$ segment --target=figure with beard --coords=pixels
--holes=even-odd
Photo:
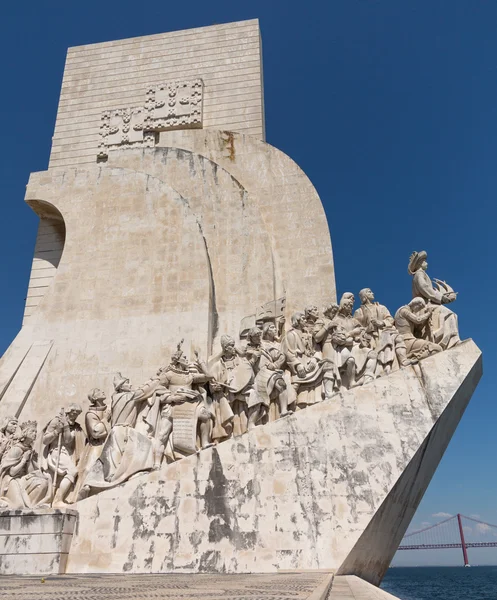
[[[348,389],[374,380],[377,361],[377,354],[371,347],[371,338],[359,321],[352,316],[354,297],[353,293],[343,293],[337,313],[333,320],[335,328],[332,334],[332,340],[336,355],[336,364],[341,376],[342,385]]]

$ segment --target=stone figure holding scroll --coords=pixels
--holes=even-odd
[[[42,442],[44,446],[43,455],[44,461],[43,466],[52,475],[54,486],[54,493],[53,506],[63,506],[66,502],[70,503],[76,500],[68,494],[73,491],[78,475],[79,462],[83,453],[86,441],[86,437],[80,424],[76,420],[82,412],[80,405],[73,403],[63,410],[47,424],[42,433]]]
[[[428,267],[426,251],[412,253],[410,257],[408,268],[409,274],[413,276],[412,287],[412,298],[421,297],[428,303],[434,305],[435,309],[432,312],[426,330],[427,340],[437,344],[444,350],[451,348],[460,342],[457,315],[449,309],[446,305],[454,301],[458,295],[446,282],[436,279],[432,282],[426,271]]]
[[[38,468],[36,452],[33,447],[36,439],[37,431],[37,425],[35,421],[29,421],[22,424],[12,443],[4,454],[0,463],[0,508],[13,508],[17,509],[43,507],[48,507],[52,498],[52,480],[49,473],[44,473]]]
[[[367,334],[371,336],[371,346],[376,351],[378,358],[376,374],[381,375],[390,373],[393,367],[410,365],[414,360],[407,358],[406,346],[403,337],[396,329],[394,320],[386,306],[384,306],[375,301],[374,294],[370,288],[365,288],[359,291],[361,306],[354,312],[354,317],[365,329]]]
[[[341,376],[342,385],[347,389],[374,380],[377,361],[377,354],[371,347],[371,338],[359,321],[352,316],[354,297],[352,293],[347,292],[342,295],[337,313],[333,320],[335,328],[332,334],[332,339],[336,354],[336,364]]]
[[[192,366],[181,349],[181,341],[176,352],[172,355],[170,364],[158,372],[160,384],[167,390],[161,397],[161,422],[170,422],[173,426],[159,429],[159,440],[165,447],[172,432],[172,445],[175,454],[186,455],[196,452],[199,448],[204,449],[212,445],[211,439],[212,423],[215,417],[215,413],[212,404],[207,399],[206,390],[200,386],[214,379],[206,364],[198,358]],[[199,433],[199,444],[197,440],[197,433]]]

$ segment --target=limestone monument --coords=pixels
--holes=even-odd
[[[456,314],[447,308],[457,295],[446,282],[428,277],[425,251],[414,252],[405,262],[413,281],[413,295],[395,313],[376,301],[370,288],[360,290],[357,310],[355,293],[345,292],[337,304],[331,243],[324,209],[310,180],[288,156],[265,142],[259,21],[253,20],[72,48],[68,52],[48,171],[30,175],[25,201],[41,217],[22,328],[0,362],[0,569],[1,573],[172,572],[273,572],[285,569],[328,569],[379,584],[481,375],[481,353],[471,340],[460,341]]]

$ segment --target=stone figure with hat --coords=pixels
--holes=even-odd
[[[457,315],[449,309],[446,305],[456,300],[457,294],[447,282],[436,279],[431,280],[426,272],[428,267],[426,251],[412,252],[409,260],[408,273],[413,276],[412,285],[412,298],[422,297],[427,303],[435,306],[426,329],[427,340],[437,344],[444,350],[451,348],[460,342]]]

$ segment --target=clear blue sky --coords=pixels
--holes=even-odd
[[[0,29],[2,138],[0,148],[2,221],[0,276],[3,283],[1,303],[0,355],[8,346],[20,328],[38,219],[22,201],[29,173],[47,168],[66,50],[70,46],[259,17],[263,36],[267,141],[292,156],[313,181],[327,211],[334,250],[338,291],[356,291],[368,285],[392,311],[410,299],[411,279],[405,270],[412,250],[428,250],[431,276],[447,280],[460,294],[453,307],[459,316],[462,337],[473,337],[483,351],[485,375],[418,510],[412,525],[437,521],[436,512],[478,514],[487,522],[497,523],[497,402],[493,377],[496,367],[494,300],[497,294],[495,241],[497,172],[497,3],[484,0],[308,0],[194,1],[179,3],[150,0],[144,4],[126,0],[70,2],[31,0],[3,5]],[[481,551],[477,562],[497,562],[497,552]]]

